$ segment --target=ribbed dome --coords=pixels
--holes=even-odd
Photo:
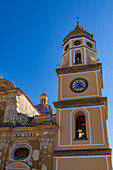
[[[55,114],[55,113],[51,106],[46,104],[40,104],[36,105],[36,107],[41,114],[44,115],[48,112],[52,113],[50,114]]]

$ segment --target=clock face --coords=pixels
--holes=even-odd
[[[88,86],[88,81],[86,79],[82,78],[77,78],[73,80],[72,80],[70,84],[70,89],[74,92],[78,93],[82,92],[86,90]]]

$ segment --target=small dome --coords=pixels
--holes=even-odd
[[[55,114],[54,110],[53,109],[50,105],[44,104],[39,104],[37,105],[36,106],[36,107],[41,114],[44,115],[48,112],[52,113],[50,114]]]
[[[37,108],[41,115],[44,115],[48,112],[52,113],[50,114],[55,114],[54,110],[53,109],[50,105],[47,104],[47,101],[48,97],[45,92],[41,95],[40,96],[40,104],[37,104],[35,107]]]

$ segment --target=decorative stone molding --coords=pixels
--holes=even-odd
[[[53,151],[53,139],[48,137],[43,138],[45,137],[39,139],[40,145],[40,166],[41,170],[52,170],[52,165]]]
[[[41,146],[47,146],[52,145],[53,139],[51,138],[41,138],[39,139],[40,145]]]
[[[70,100],[66,100],[62,101],[54,102],[53,103],[55,107],[55,108],[59,109],[57,108],[65,108],[80,107],[90,106],[105,105],[106,107],[107,103],[107,97],[99,97],[97,98],[88,98],[84,99]]]
[[[42,164],[41,169],[42,170],[47,170],[47,166],[44,164]]]
[[[15,150],[19,148],[23,148],[24,147],[29,149],[29,155],[24,159],[22,159],[22,161],[26,161],[31,160],[32,148],[29,144],[27,140],[23,141],[25,140],[21,141],[16,141],[10,149],[9,152],[9,157],[11,161],[15,161],[14,156],[13,155]]]
[[[0,140],[0,147],[5,146],[6,146],[7,142],[7,140]]]
[[[6,107],[4,117],[4,121],[2,122],[10,122],[15,123],[15,117],[17,112],[16,107],[16,96],[9,96],[6,102]]]
[[[4,168],[7,170],[14,170],[18,169],[25,170],[26,169],[27,170],[31,170],[31,167],[25,163],[24,162],[16,161],[17,162],[13,162],[9,164]]]
[[[112,150],[108,148],[104,149],[88,149],[74,150],[65,150],[59,151],[61,150],[55,150],[54,152],[54,156],[56,157],[59,156],[57,157],[68,156],[87,156],[102,155],[111,155],[111,152]]]
[[[102,70],[102,63],[95,63],[97,64],[92,64],[79,66],[67,67],[57,68],[56,70],[57,74],[61,74],[76,73],[78,72],[89,71]]]
[[[105,112],[106,116],[106,120],[108,116],[107,113],[107,97],[98,97],[96,98],[89,98],[83,99],[71,100],[67,100],[63,101],[53,102],[53,103],[55,107],[55,108],[60,109],[65,108],[69,108],[80,107],[95,106],[104,105],[105,106],[106,114]]]
[[[34,161],[37,161],[39,158],[40,151],[38,150],[34,150],[32,156]]]
[[[39,131],[40,129],[41,134],[39,139],[40,147],[40,160],[39,158],[40,162],[39,161],[40,169],[43,170],[52,170],[53,150],[53,146],[55,135],[58,129],[58,126],[55,124],[50,124],[48,121],[48,125],[46,124],[47,125],[43,124],[38,126]]]
[[[18,113],[18,120],[16,119],[17,122],[23,125],[29,124],[30,119],[29,118],[27,115],[20,113]]]

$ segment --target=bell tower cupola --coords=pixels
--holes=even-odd
[[[94,35],[89,33],[80,26],[79,22],[77,22],[77,24],[74,30],[69,33],[63,40],[63,42],[62,49],[63,47],[62,66],[65,67],[71,67],[81,65],[93,64],[99,62],[97,59],[96,52],[96,43],[94,39]]]

